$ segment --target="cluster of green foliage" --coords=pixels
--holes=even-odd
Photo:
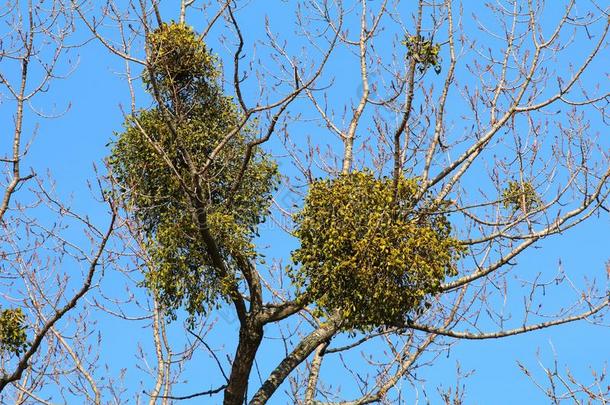
[[[459,241],[450,235],[452,228],[445,214],[427,212],[414,198],[418,188],[418,180],[401,178],[396,191],[392,178],[377,179],[371,172],[352,172],[334,179],[316,181],[311,185],[302,210],[296,217],[295,235],[300,241],[300,247],[292,253],[296,267],[290,271],[293,279],[307,301],[314,302],[325,312],[341,311],[345,320],[344,327],[350,329],[365,330],[380,326],[403,325],[409,313],[421,306],[425,297],[437,291],[441,282],[446,276],[455,274],[455,264],[463,249]]]
[[[0,347],[3,351],[19,355],[28,347],[25,323],[25,316],[20,308],[14,309],[5,309],[0,311]]]
[[[441,66],[439,53],[440,51],[440,44],[434,44],[431,40],[427,40],[418,35],[407,35],[401,43],[407,47],[407,58],[413,58],[418,65],[418,69],[422,74],[429,66],[433,66],[435,73],[438,74],[441,72]]]
[[[277,182],[277,165],[258,148],[254,149],[247,169],[241,178],[240,186],[236,187],[248,145],[254,137],[254,127],[246,125],[230,139],[212,162],[208,160],[212,152],[226,135],[239,126],[242,118],[232,98],[224,95],[219,81],[220,71],[215,58],[208,52],[202,38],[184,24],[164,24],[148,36],[150,66],[144,77],[144,83],[157,102],[153,108],[139,111],[127,120],[124,131],[117,135],[109,161],[114,178],[123,191],[130,210],[141,224],[148,238],[148,250],[153,262],[147,272],[145,284],[151,289],[171,315],[172,310],[184,305],[191,315],[204,313],[228,295],[227,282],[235,283],[237,261],[255,255],[252,241],[258,225],[268,213],[270,194]],[[211,235],[230,274],[222,274],[214,264],[209,246],[202,237],[202,231]]]
[[[146,88],[163,102],[180,118],[184,118],[182,114],[187,114],[193,105],[200,103],[197,99],[201,97],[210,99],[215,97],[218,90],[216,80],[220,75],[217,59],[206,48],[204,41],[189,27],[183,24],[164,24],[150,34],[147,39],[149,60],[149,69],[145,70],[143,78]]]
[[[519,182],[511,179],[502,193],[502,203],[505,209],[511,208],[515,212],[521,210],[527,212],[537,208],[541,204],[541,200],[534,187],[530,182]]]

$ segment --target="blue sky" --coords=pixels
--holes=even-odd
[[[69,105],[68,112],[56,119],[40,119],[29,113],[26,126],[29,131],[39,124],[38,134],[23,165],[41,173],[49,171],[56,184],[57,191],[63,198],[72,199],[74,208],[89,215],[101,224],[106,222],[105,207],[96,202],[86,184],[95,179],[94,164],[103,168],[103,159],[110,152],[107,146],[115,131],[120,131],[123,119],[120,106],[127,110],[129,103],[128,89],[122,75],[124,64],[94,41],[69,52],[70,58],[78,61],[76,70],[67,79],[54,81],[47,92],[34,101],[35,107],[48,112],[61,110]],[[543,364],[551,367],[555,351],[560,368],[567,367],[578,377],[590,380],[590,369],[601,370],[610,358],[607,343],[610,338],[608,326],[595,326],[580,322],[504,339],[480,341],[459,341],[448,351],[443,351],[431,366],[418,369],[416,389],[405,383],[404,403],[411,403],[418,397],[424,403],[422,391],[426,391],[433,403],[440,403],[435,387],[453,385],[456,363],[460,364],[463,371],[475,370],[466,381],[466,404],[483,404],[546,403],[545,398],[518,368],[516,362],[520,361],[541,376],[537,360],[538,351]],[[505,308],[515,313],[514,326],[519,324],[519,311],[523,305],[524,290],[519,289],[519,281],[540,270],[549,281],[560,266],[577,285],[584,285],[585,278],[597,278],[603,287],[608,284],[603,265],[610,258],[609,215],[603,212],[576,228],[543,241],[521,256],[507,278],[510,288]],[[294,8],[290,2],[251,1],[246,10],[237,13],[246,39],[245,62],[254,57],[254,63],[273,64],[264,46],[254,40],[264,38],[264,22],[267,17],[271,27],[288,39],[287,50],[298,57],[304,38],[294,36]],[[135,393],[140,389],[139,382],[144,376],[134,368],[137,340],[150,351],[150,331],[141,324],[131,324],[102,313],[95,313],[103,337],[100,349],[102,363],[108,363],[110,372],[116,375],[121,368],[127,367],[126,386]],[[357,67],[346,52],[340,49],[327,66],[329,74],[337,76],[331,101],[341,108],[349,97],[355,99],[359,90]],[[174,394],[184,394],[207,389],[221,381],[218,375],[210,375],[210,361],[199,353],[184,372],[190,383],[174,387]],[[270,257],[287,258],[295,243],[270,225],[263,228],[260,242]],[[221,309],[217,328],[208,336],[210,344],[227,346],[232,353],[237,324],[227,309]],[[265,340],[258,363],[264,379],[280,359],[276,340]],[[345,383],[347,388],[343,392],[349,397],[354,388],[336,361],[323,365],[322,378],[333,384]],[[495,45],[484,33],[477,32],[470,13],[481,11],[466,1],[463,22],[482,48]],[[561,69],[581,59],[587,44],[580,33],[577,39],[586,45],[569,47],[555,66]],[[603,90],[608,88],[608,68],[598,61],[592,68],[585,82],[592,86],[599,82]],[[100,282],[104,293],[123,295],[121,276],[109,271]],[[572,302],[569,289],[557,289],[544,296],[544,305],[551,308]],[[280,167],[288,173],[295,175],[278,138],[274,137],[266,147],[280,160]],[[313,140],[320,127],[307,121],[290,126],[294,138],[311,136]],[[216,39],[224,31],[219,28],[210,33],[208,44],[229,66],[231,55]],[[609,144],[607,125],[593,116],[591,132],[600,131],[600,147],[607,151]],[[458,129],[463,108],[456,97],[451,114]],[[202,27],[200,16],[194,9],[188,22],[197,29]],[[311,107],[300,101],[297,106],[305,118],[313,115]],[[553,21],[562,9],[550,7],[545,17]],[[139,94],[139,107],[147,107],[146,98],[136,83]],[[77,31],[73,40],[77,42],[86,37],[85,31]],[[285,403],[285,398],[279,391],[272,403]],[[174,328],[171,333],[180,341],[180,328]],[[474,175],[468,180],[475,186],[481,179]],[[250,81],[245,88],[256,92],[256,85]],[[76,231],[70,235],[76,241],[83,239]],[[269,336],[277,336],[277,329],[269,328]],[[373,352],[382,348],[374,345],[366,347]],[[16,198],[27,198],[26,191],[21,191]],[[464,81],[477,82],[478,78],[464,77]],[[391,53],[392,49],[381,49],[380,53]],[[607,47],[601,56],[608,60]],[[151,385],[151,380],[144,380],[146,388]],[[363,130],[370,125],[370,120],[362,125]],[[105,375],[105,370],[99,369],[98,376]],[[498,145],[498,154],[506,153]],[[388,36],[401,34],[389,31]],[[140,288],[136,294],[146,294]],[[247,93],[246,98],[255,99]]]

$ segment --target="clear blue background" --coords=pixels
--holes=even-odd
[[[93,42],[70,52],[71,58],[80,60],[76,71],[66,79],[54,81],[48,92],[34,101],[35,106],[49,112],[70,104],[68,112],[58,119],[42,120],[28,114],[27,126],[30,130],[35,122],[40,124],[39,134],[24,162],[24,169],[31,166],[35,172],[43,173],[48,169],[57,183],[57,191],[66,198],[74,198],[74,208],[99,219],[100,225],[106,222],[106,209],[94,200],[87,188],[87,182],[95,178],[93,163],[101,167],[114,131],[120,131],[123,119],[119,106],[129,110],[129,94],[125,80],[118,73],[123,71],[123,62]],[[435,391],[439,384],[446,387],[454,385],[456,363],[460,364],[463,371],[475,370],[466,381],[466,404],[535,404],[548,402],[516,366],[517,359],[537,372],[538,377],[543,378],[537,363],[537,351],[543,364],[550,367],[556,351],[560,368],[568,367],[578,377],[588,382],[591,369],[601,370],[610,358],[608,343],[610,336],[607,326],[593,326],[584,321],[504,339],[479,341],[458,341],[449,352],[442,352],[433,365],[419,370],[416,390],[405,385],[405,403],[413,403],[417,394],[424,404],[422,390],[426,391],[433,403],[441,403]],[[605,284],[604,264],[610,257],[609,214],[603,213],[573,230],[550,238],[520,257],[510,277],[527,277],[534,272],[545,269],[545,273],[552,276],[560,261],[567,275],[580,283],[585,276],[596,277]],[[134,367],[136,342],[141,339],[154,359],[149,329],[98,313],[103,338],[101,344],[102,362],[108,363],[109,373],[117,375],[121,368],[127,368],[126,387],[135,394],[143,377]],[[280,32],[290,41],[293,31],[293,6],[287,2],[253,1],[244,11],[237,14],[247,41],[244,53],[250,58],[254,50],[253,40],[264,36],[264,19],[268,17],[273,30]],[[190,364],[185,375],[190,383],[175,386],[173,392],[177,395],[208,389],[221,381],[205,355],[199,354]],[[341,50],[326,69],[342,77],[336,84],[336,102],[345,104],[345,97],[355,98],[358,93],[358,65],[341,60]],[[232,354],[237,325],[229,310],[225,308],[219,318],[218,328],[208,337],[212,345],[226,344]],[[279,359],[277,341],[265,341],[257,362],[264,380]],[[284,256],[294,245],[279,233],[267,228],[263,233],[262,244],[271,245],[268,251],[271,255]],[[351,377],[329,364],[324,365],[322,378],[334,384],[345,382]],[[120,292],[122,279],[118,274],[106,273],[101,285],[106,293]],[[600,82],[608,88],[607,64],[599,63],[592,67],[589,83]],[[209,45],[226,61],[230,61],[231,54],[213,39],[220,29],[210,35]],[[518,314],[522,304],[521,291],[509,296],[508,308]],[[545,304],[571,303],[576,297],[547,294]],[[196,28],[203,27],[201,15],[193,11],[188,22]],[[575,61],[581,58],[578,47],[571,47],[564,56]],[[317,130],[304,124],[295,129],[305,136]],[[473,10],[465,9],[463,24],[474,27],[470,14]],[[479,42],[484,43],[490,40],[485,34],[471,30]],[[548,19],[552,22],[561,8],[549,9]],[[147,105],[137,82],[139,106]],[[607,126],[601,126],[602,140],[608,144]],[[268,144],[277,154],[281,153],[276,139]],[[81,28],[73,38],[74,42],[88,34]],[[285,403],[279,391],[271,403]],[[459,116],[460,105],[456,103],[451,116]],[[144,388],[150,389],[152,382],[145,379]],[[270,62],[261,51],[263,65]],[[609,53],[605,50],[602,55],[607,63]],[[474,3],[466,2],[465,7],[477,7]],[[221,398],[217,396],[209,403],[217,403]],[[98,376],[106,375],[106,371],[99,369]],[[251,380],[258,381],[255,370]],[[204,403],[200,398],[191,403]],[[292,43],[290,49],[298,49]]]

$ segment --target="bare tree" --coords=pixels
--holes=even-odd
[[[61,116],[63,112],[48,113],[35,102],[52,87],[53,82],[68,76],[74,68],[64,60],[73,23],[71,14],[61,2],[29,1],[8,3],[2,11],[3,28],[0,49],[0,81],[6,133],[12,135],[10,146],[5,149],[2,157],[3,171],[3,195],[0,209],[2,273],[2,323],[0,387],[2,402],[13,400],[17,403],[34,402],[44,403],[50,385],[58,384],[57,392],[62,395],[77,392],[92,403],[101,403],[100,391],[91,374],[95,355],[87,355],[87,337],[91,335],[88,311],[80,305],[82,298],[95,286],[97,273],[107,264],[106,248],[115,223],[115,210],[111,200],[106,200],[109,215],[103,226],[72,209],[69,203],[61,202],[54,193],[52,180],[29,168],[26,157],[38,131],[37,121]],[[71,232],[77,229],[82,236],[76,239]]]
[[[38,201],[89,230],[92,254],[61,238],[59,228],[31,233],[46,236],[29,249],[13,247],[15,280],[26,284],[29,296],[14,301],[28,312],[29,347],[6,367],[0,391],[10,384],[13,396],[41,401],[44,382],[53,377],[62,392],[61,363],[46,360],[64,354],[71,367],[73,389],[90,402],[121,401],[130,394],[100,387],[93,360],[84,354],[92,339],[71,342],[56,324],[90,288],[98,267],[110,260],[133,291],[121,298],[116,290],[103,290],[88,303],[131,324],[150,324],[152,350],[139,352],[149,388],[132,396],[155,403],[221,395],[225,404],[263,404],[285,394],[293,403],[397,403],[415,397],[408,387],[420,384],[417,375],[460,340],[499,339],[584,320],[600,326],[608,318],[608,292],[604,269],[587,269],[587,280],[574,280],[571,271],[521,268],[524,253],[609,210],[610,164],[607,141],[600,136],[607,128],[609,91],[603,82],[603,55],[608,53],[609,8],[595,2],[506,1],[485,5],[469,16],[468,5],[455,1],[304,1],[287,8],[294,12],[294,23],[286,33],[264,20],[264,38],[252,38],[248,10],[269,6],[229,1],[182,1],[173,6],[146,0],[102,4],[74,1],[60,11],[77,15],[75,26],[124,63],[131,106],[108,162],[109,177],[104,184],[112,222],[105,232],[55,199],[39,180],[36,190]],[[66,279],[49,299],[43,272],[36,272],[26,257],[51,240],[61,240],[58,261],[70,254],[90,264],[82,286],[70,295]],[[15,152],[5,162],[10,171],[1,216],[5,216],[16,189],[32,177],[20,173],[22,117],[27,91],[10,85],[8,78],[1,80],[16,100]],[[545,370],[551,389],[542,388],[553,402],[575,398],[608,399],[597,374],[591,386],[555,370]],[[206,337],[227,331],[216,324],[220,312],[233,312],[239,328],[226,346],[212,347]],[[363,246],[349,239],[350,248],[325,250],[333,230],[349,231],[366,222]],[[270,152],[281,165],[279,191],[274,194],[267,188]],[[21,61],[26,77],[33,46],[26,33],[40,30],[21,28]],[[444,403],[463,404],[466,385],[438,390]],[[185,371],[204,368],[216,374],[187,385],[179,378]],[[416,287],[402,287],[405,296],[384,295],[394,284],[382,284],[393,277]],[[402,273],[389,273],[383,253],[406,262]],[[357,204],[379,195],[383,209],[370,211]],[[90,336],[86,309],[79,313],[80,336]],[[314,260],[302,252],[314,242],[324,246]],[[389,236],[397,223],[418,237]],[[348,398],[336,384],[340,372],[351,389]],[[336,219],[330,230],[323,218],[307,217],[313,211]],[[116,249],[107,245],[116,222]],[[173,328],[182,338],[172,342],[166,328]],[[398,242],[413,247],[408,260]],[[46,355],[39,345],[46,339],[50,342]],[[551,294],[563,299],[546,305]],[[39,364],[60,364],[49,371]],[[14,212],[27,219],[27,208]],[[6,236],[21,234],[7,228]]]
[[[583,383],[580,379],[575,377],[568,368],[562,373],[559,369],[557,357],[555,356],[552,367],[545,367],[543,363],[538,358],[538,364],[544,375],[541,379],[537,378],[534,372],[523,364],[519,363],[519,367],[523,372],[548,399],[551,403],[556,404],[564,402],[569,402],[579,404],[592,404],[597,403],[606,404],[610,399],[610,389],[606,382],[607,376],[605,368],[599,371],[591,370],[591,377],[587,383]]]

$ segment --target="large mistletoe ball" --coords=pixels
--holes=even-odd
[[[344,328],[364,330],[380,326],[403,325],[408,314],[418,307],[426,296],[437,291],[444,277],[455,273],[455,263],[462,251],[461,243],[451,235],[451,226],[445,214],[421,208],[427,204],[413,199],[419,187],[417,180],[401,178],[395,188],[394,180],[386,178],[379,179],[369,172],[354,172],[334,179],[318,180],[311,185],[302,210],[296,217],[295,235],[300,241],[300,247],[292,253],[295,266],[291,275],[308,300],[327,312],[340,311],[345,319]]]
[[[227,285],[235,285],[239,263],[249,259],[254,255],[253,239],[257,228],[267,214],[277,176],[277,166],[269,156],[253,144],[256,135],[254,126],[246,124],[232,98],[224,95],[219,81],[220,71],[199,36],[182,24],[162,25],[148,36],[151,66],[144,80],[156,102],[152,108],[138,111],[127,119],[124,130],[116,135],[109,162],[114,180],[122,190],[129,211],[145,233],[149,260],[145,283],[151,289],[168,312],[183,305],[191,315],[203,313],[228,294]],[[219,255],[226,267],[221,270],[214,264],[213,255]],[[214,252],[202,235],[208,233],[215,242]]]

